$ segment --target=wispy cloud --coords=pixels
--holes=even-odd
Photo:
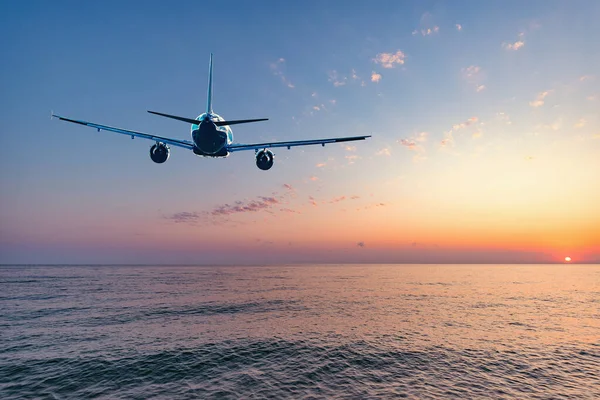
[[[319,179],[318,177],[313,175],[314,176],[310,176],[309,179],[311,181],[318,181]]]
[[[503,42],[502,45],[503,48],[510,51],[516,51],[524,47],[525,45],[524,39],[525,33],[526,32],[522,32],[518,34],[519,38],[518,40],[514,42]]]
[[[378,156],[391,156],[390,148],[386,147],[380,150],[375,154]]]
[[[274,197],[264,197],[262,196],[254,200],[248,202],[242,201],[236,201],[233,205],[225,204],[217,207],[209,213],[214,216],[229,215],[238,213],[255,212],[269,209],[275,205],[280,204],[280,200]]]
[[[431,28],[425,28],[418,30],[414,30],[412,33],[412,35],[416,35],[420,33],[423,36],[428,36],[439,32],[439,27],[437,26],[435,26]]]
[[[371,81],[377,83],[381,80],[382,76],[382,75],[374,71],[373,71],[371,75]]]
[[[275,76],[278,76],[286,86],[290,88],[294,88],[296,86],[290,82],[286,77],[282,71],[285,66],[285,60],[284,58],[280,58],[277,62],[273,63],[270,64],[270,67]]]
[[[481,82],[485,79],[485,75],[482,70],[480,66],[475,65],[471,65],[471,66],[464,68],[461,70],[463,78],[466,82],[474,88],[476,92],[480,92],[486,89],[486,86]]]
[[[400,50],[398,50],[394,53],[379,53],[374,60],[374,63],[381,64],[383,68],[393,68],[398,65],[403,65],[405,62],[405,54]]]
[[[413,157],[413,161],[417,162],[426,159],[425,154],[425,148],[422,144],[427,141],[428,133],[426,132],[420,132],[410,136],[412,137],[399,139],[397,142],[410,150],[415,152],[415,155]]]
[[[284,186],[283,187],[289,191],[293,191],[295,190],[292,186],[292,185],[286,183],[282,185]]]
[[[406,139],[400,139],[398,142],[402,145],[409,148],[411,150],[415,150],[417,146],[416,142],[412,141],[414,140]]]
[[[357,147],[353,145],[347,145],[343,148],[347,151],[351,152],[355,152],[357,151]]]
[[[541,106],[544,105],[546,97],[554,91],[552,90],[546,90],[548,91],[541,92],[539,93],[534,101],[529,102],[529,105],[536,108]]]
[[[317,168],[322,168],[326,166],[326,163],[319,163],[317,164],[316,165]]]
[[[580,77],[579,80],[581,82],[592,80],[594,79],[594,76],[592,75],[584,75]]]
[[[176,223],[191,223],[195,222],[199,220],[201,216],[199,213],[194,212],[190,212],[184,211],[185,212],[180,212],[164,217]]]
[[[512,125],[512,121],[510,119],[509,115],[503,112],[498,112],[496,115],[496,116],[499,120],[507,125]]]
[[[314,207],[317,207],[318,205],[318,204],[314,197],[313,196],[309,196],[308,199],[309,199],[309,203]]]
[[[513,43],[503,43],[503,47],[507,50],[512,50],[516,51],[524,47],[525,43],[524,41],[520,40],[517,41]]]
[[[347,77],[345,76],[340,76],[336,70],[333,70],[328,73],[329,76],[328,81],[330,82],[336,87],[342,86],[347,84]]]
[[[471,117],[465,121],[454,125],[452,127],[449,131],[444,132],[444,136],[440,143],[443,146],[450,146],[454,145],[454,133],[458,132],[466,128],[473,126],[479,122],[478,117]],[[473,137],[480,137],[482,134],[479,129],[472,134]]]
[[[574,126],[574,128],[582,128],[586,125],[587,121],[585,119],[581,118]]]
[[[457,31],[462,31],[462,25],[460,24],[456,24],[455,26]]]
[[[348,160],[348,164],[354,164],[356,160],[360,159],[361,158],[357,155],[355,154],[345,155],[345,159]]]
[[[332,203],[336,203],[346,200],[346,196],[341,196],[339,197],[334,198],[329,202]]]
[[[365,247],[365,243],[362,241],[361,241],[357,243],[357,246],[361,248],[364,248]]]

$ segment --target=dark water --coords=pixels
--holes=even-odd
[[[0,399],[43,398],[169,399],[182,398],[562,398],[600,399],[600,266],[512,266],[343,265],[333,266],[221,267],[0,267]]]

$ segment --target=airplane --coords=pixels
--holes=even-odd
[[[199,157],[224,158],[237,151],[250,150],[255,150],[255,161],[258,168],[262,170],[268,170],[274,165],[274,154],[269,148],[289,148],[297,146],[318,145],[326,146],[325,144],[364,140],[372,136],[361,136],[276,142],[269,142],[249,144],[234,143],[231,125],[250,123],[269,120],[268,118],[237,120],[225,120],[213,111],[212,104],[213,82],[213,54],[210,54],[206,112],[193,119],[152,111],[147,112],[156,115],[173,119],[191,124],[191,141],[162,137],[157,135],[114,127],[63,117],[54,114],[50,114],[60,120],[95,128],[99,132],[103,130],[131,136],[132,140],[136,137],[150,140],[155,142],[150,149],[150,157],[153,162],[161,164],[167,161],[170,155],[170,146],[180,147],[190,150]]]

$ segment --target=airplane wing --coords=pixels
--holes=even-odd
[[[258,150],[266,148],[286,147],[289,149],[296,146],[319,145],[325,146],[325,144],[345,142],[360,140],[364,140],[372,136],[369,135],[367,136],[361,136],[349,137],[335,138],[323,139],[305,140],[281,142],[270,142],[251,144],[232,144],[226,147],[229,152],[247,150]]]
[[[129,130],[97,124],[90,122],[71,119],[52,114],[52,116],[64,121],[70,122],[94,128],[98,130],[98,131],[103,130],[114,132],[130,136],[133,138],[138,137],[163,143],[188,149],[193,149],[194,145],[191,141],[167,138],[151,134]]]

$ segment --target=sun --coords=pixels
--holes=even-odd
[[[571,257],[567,256],[566,258],[565,256],[565,261],[568,262],[572,261],[571,260]]]

